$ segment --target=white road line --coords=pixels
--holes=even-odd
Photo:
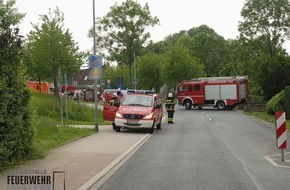
[[[265,190],[265,188],[263,186],[256,178],[248,169],[246,165],[243,160],[239,157],[235,151],[234,151],[227,145],[228,147],[236,157],[241,163],[242,164],[245,171],[247,175],[251,178],[258,190]]]
[[[224,143],[227,147],[240,162],[243,166],[243,168],[246,173],[252,180],[254,184],[257,188],[259,190],[265,190],[265,189],[262,184],[258,181],[254,175],[250,172],[245,163],[238,155],[225,141],[221,136],[221,140],[222,139]]]
[[[290,170],[290,166],[286,166],[278,164],[276,161],[281,161],[280,159],[270,158],[273,157],[281,156],[281,154],[277,154],[273,155],[268,155],[263,157],[270,162],[273,166],[284,168],[289,168]],[[284,162],[290,163],[290,160],[285,160]],[[288,152],[286,153],[283,154],[286,155],[290,154],[290,152]]]

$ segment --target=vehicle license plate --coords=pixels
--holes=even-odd
[[[134,120],[127,120],[127,124],[134,125],[138,125],[138,121]]]

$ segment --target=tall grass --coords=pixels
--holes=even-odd
[[[50,94],[41,93],[37,93],[33,92],[31,100],[31,106],[34,112],[32,122],[34,129],[34,137],[32,146],[32,150],[30,155],[30,159],[41,158],[43,157],[51,150],[75,139],[83,137],[91,134],[96,131],[93,129],[84,129],[71,127],[66,125],[80,124],[89,125],[94,125],[95,119],[94,108],[91,106],[86,106],[83,104],[78,104],[72,100],[68,100],[68,119],[66,119],[66,111],[65,100],[63,97],[63,114],[62,114],[64,126],[60,126],[61,122],[60,106],[59,99]],[[103,125],[102,115],[102,111],[98,109],[98,114],[99,118],[98,123]]]

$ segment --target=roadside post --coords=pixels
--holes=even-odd
[[[284,156],[284,148],[285,150],[287,146],[286,127],[286,119],[285,112],[283,111],[276,111],[275,115],[276,117],[276,141],[278,149],[281,149],[281,160],[284,161],[285,161]]]

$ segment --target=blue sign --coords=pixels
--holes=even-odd
[[[97,80],[101,78],[102,74],[103,57],[99,55],[90,55],[88,59],[89,73],[89,79],[92,80]]]
[[[105,86],[105,81],[104,80],[100,80],[100,84],[101,86]]]

